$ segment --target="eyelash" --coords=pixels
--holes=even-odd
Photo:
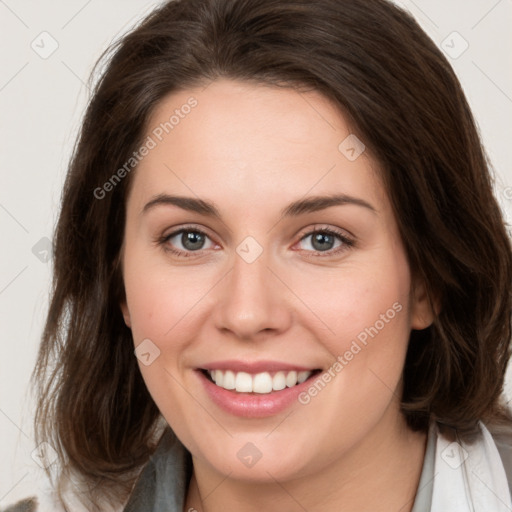
[[[334,228],[316,228],[307,232],[300,238],[299,242],[310,236],[320,233],[331,235],[337,237],[342,243],[342,245],[335,249],[331,249],[327,251],[305,251],[310,254],[306,257],[331,257],[349,249],[355,245],[355,241],[347,236],[342,232]],[[198,233],[206,237],[210,238],[206,232],[194,226],[185,226],[167,235],[165,235],[157,239],[157,244],[163,247],[164,250],[173,254],[179,257],[193,257],[197,254],[199,254],[204,250],[192,251],[183,251],[169,246],[168,241],[172,238],[181,233],[188,232]]]

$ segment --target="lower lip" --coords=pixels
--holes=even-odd
[[[225,389],[216,385],[205,376],[202,371],[196,370],[208,395],[212,401],[226,412],[240,417],[251,418],[261,418],[275,415],[283,411],[291,405],[297,398],[300,393],[310,386],[311,382],[317,375],[316,373],[302,383],[279,391],[273,391],[267,394],[247,393],[241,393]]]

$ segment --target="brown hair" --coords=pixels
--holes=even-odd
[[[36,428],[39,441],[47,441],[58,451],[63,475],[70,470],[82,476],[91,490],[96,484],[114,499],[126,497],[137,469],[146,463],[154,448],[156,427],[160,415],[146,388],[134,356],[131,332],[124,324],[119,305],[123,297],[123,283],[118,263],[124,228],[126,199],[132,174],[117,183],[114,190],[98,199],[94,193],[127,161],[143,140],[149,115],[168,93],[204,84],[219,77],[323,93],[347,115],[382,168],[382,178],[390,198],[413,273],[425,280],[430,297],[440,297],[441,309],[431,327],[411,333],[404,373],[402,410],[411,429],[426,429],[430,417],[467,433],[481,420],[495,423],[506,416],[500,400],[507,363],[510,357],[512,256],[511,246],[500,209],[493,195],[489,165],[464,93],[447,59],[409,14],[385,0],[176,0],[162,5],[101,57],[109,62],[93,91],[65,182],[61,210],[54,239],[54,277],[51,301],[34,376],[39,391]]]

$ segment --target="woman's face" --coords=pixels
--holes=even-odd
[[[370,439],[376,441],[397,425],[402,370],[411,328],[424,329],[432,320],[422,286],[414,286],[397,226],[375,162],[349,128],[340,112],[318,92],[308,93],[219,79],[205,87],[173,93],[160,103],[150,120],[128,200],[122,260],[127,302],[122,305],[125,322],[131,327],[140,369],[152,397],[168,423],[195,458],[210,469],[239,479],[281,481],[320,470]]]

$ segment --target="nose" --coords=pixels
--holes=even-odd
[[[222,331],[231,333],[234,337],[245,340],[254,340],[266,338],[271,334],[275,335],[286,331],[291,325],[293,313],[290,301],[292,295],[279,276],[279,271],[275,269],[276,265],[269,266],[270,261],[267,253],[265,251],[254,261],[249,263],[236,253],[233,267],[218,286],[219,290],[215,306],[214,321],[217,328]]]

